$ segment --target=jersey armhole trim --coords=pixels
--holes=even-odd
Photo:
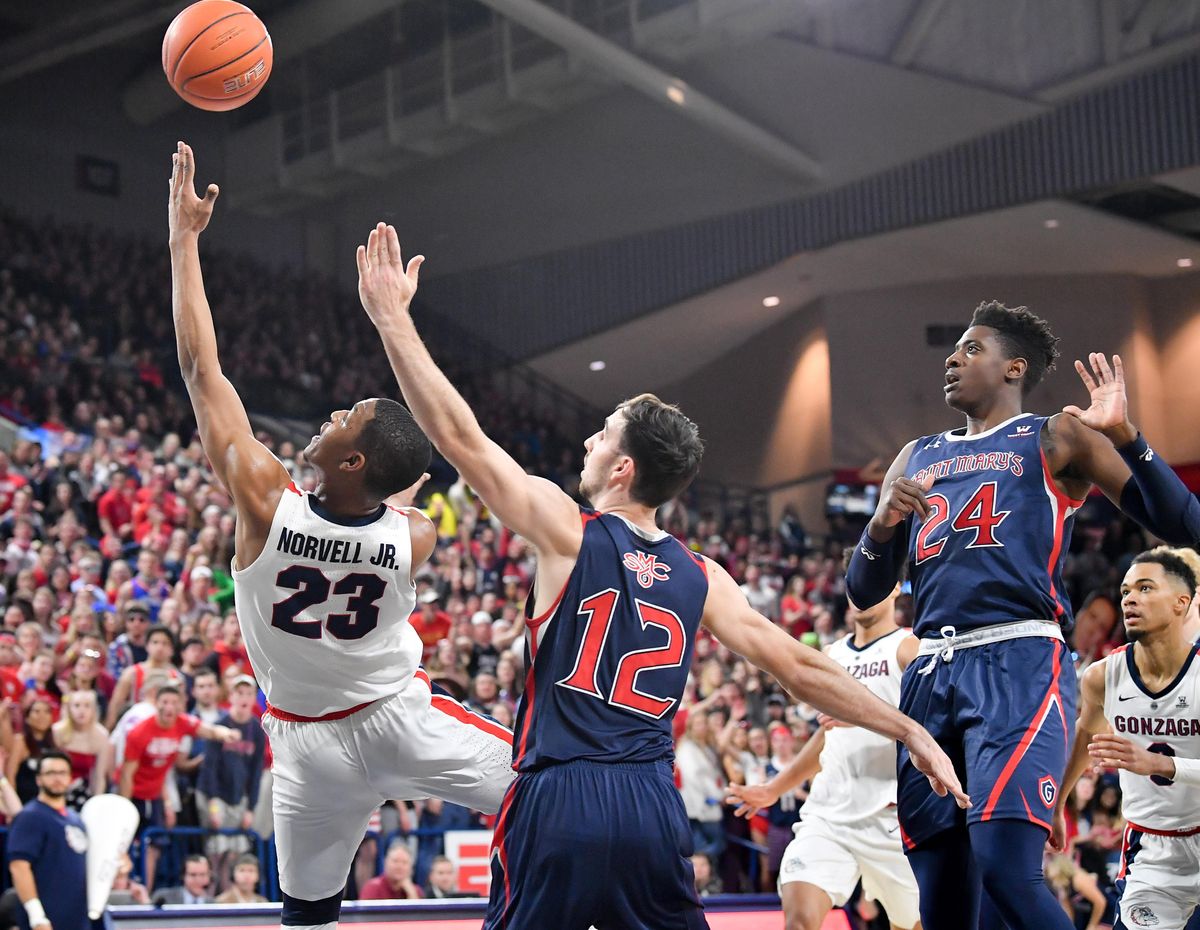
[[[551,605],[541,614],[535,617],[529,617],[526,622],[527,629],[534,631],[554,615],[562,601],[573,577],[575,569],[578,565],[578,558],[582,556],[583,550],[583,542],[581,537],[580,551],[576,560],[576,564],[569,573],[560,590]],[[586,534],[587,524],[601,516],[600,512],[589,512],[580,507],[580,519],[584,534]],[[536,580],[530,594],[536,597]]]

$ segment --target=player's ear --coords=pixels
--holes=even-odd
[[[345,472],[361,472],[366,467],[366,458],[361,452],[354,450],[349,453],[342,461],[338,467]]]
[[[1006,378],[1013,381],[1019,380],[1024,377],[1028,368],[1028,363],[1026,359],[1018,357],[1009,360],[1006,372]]]

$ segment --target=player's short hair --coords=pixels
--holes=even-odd
[[[166,636],[170,643],[173,651],[177,648],[177,643],[175,635],[171,629],[164,625],[156,624],[147,631],[145,643],[149,644],[151,638],[157,635],[162,635]]]
[[[1185,560],[1172,552],[1167,552],[1151,550],[1138,555],[1132,560],[1131,565],[1142,564],[1159,564],[1167,574],[1175,577],[1186,585],[1189,596],[1193,596],[1197,585],[1197,577],[1195,573]]]
[[[681,493],[690,485],[699,471],[704,446],[695,423],[683,414],[677,406],[666,403],[653,394],[645,393],[627,400],[621,406],[625,419],[621,447],[635,462],[635,474],[630,493],[633,499],[644,505],[657,508]]]
[[[1009,358],[1024,358],[1028,364],[1022,384],[1022,394],[1028,394],[1042,379],[1046,372],[1053,369],[1060,354],[1057,347],[1059,340],[1052,332],[1048,322],[1032,313],[1024,306],[1010,308],[997,301],[985,301],[976,308],[971,320],[971,326],[987,326],[995,331]]]
[[[1176,556],[1191,568],[1199,583],[1200,581],[1200,555],[1195,548],[1179,547],[1173,547],[1162,545],[1148,551],[1152,554],[1160,554],[1164,553]]]
[[[357,445],[365,457],[364,486],[368,492],[382,499],[409,487],[417,481],[428,467],[432,456],[431,444],[405,406],[391,399],[377,397],[372,419],[366,422],[360,432]]]

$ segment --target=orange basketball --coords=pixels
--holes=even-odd
[[[265,84],[271,72],[273,60],[271,39],[264,25],[249,8],[233,0],[198,0],[178,14],[167,29],[162,46],[163,69],[172,88],[187,102],[203,110],[224,111],[240,107],[255,97]]]

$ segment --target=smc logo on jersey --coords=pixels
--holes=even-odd
[[[623,563],[625,567],[636,574],[638,584],[643,588],[650,588],[655,581],[669,581],[670,565],[658,561],[656,556],[638,550],[635,552],[626,552],[623,556]]]

